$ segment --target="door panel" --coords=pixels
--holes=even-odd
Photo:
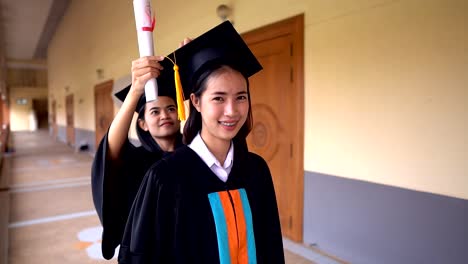
[[[298,38],[294,35],[296,23],[303,23],[300,16],[297,22],[294,18],[244,34],[243,36],[250,48],[264,68],[263,70],[249,79],[253,117],[254,121],[253,129],[247,139],[249,150],[262,156],[267,162],[271,170],[276,192],[283,235],[295,241],[302,241],[303,191],[303,96],[303,82],[299,80],[302,76],[294,72],[302,70],[301,60],[296,59],[301,53],[295,54],[295,47],[302,48],[302,43],[297,44]]]

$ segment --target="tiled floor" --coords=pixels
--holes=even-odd
[[[10,264],[16,264],[45,263],[50,264],[61,263],[116,263],[115,259],[110,261],[100,260],[100,224],[92,202],[90,180],[90,168],[92,161],[92,155],[85,153],[76,153],[69,147],[52,139],[46,130],[36,132],[16,132],[12,133],[15,152],[11,155],[10,184],[9,253],[8,258]],[[311,264],[315,263],[285,249],[286,263],[291,264]]]
[[[98,260],[90,258],[87,253],[87,248],[94,245],[100,246],[98,237],[93,241],[80,241],[77,235],[80,231],[90,227],[94,227],[99,226],[99,221],[95,215],[90,216],[73,218],[43,223],[33,223],[23,226],[10,228],[10,241],[9,264],[15,264],[38,263],[56,264],[71,263],[117,263],[113,261]]]

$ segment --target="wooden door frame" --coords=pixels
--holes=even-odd
[[[299,180],[296,184],[298,187],[297,194],[299,198],[296,205],[301,209],[294,213],[293,221],[296,228],[293,230],[291,239],[297,242],[303,242],[303,227],[304,195],[304,104],[304,18],[304,14],[293,17],[241,34],[247,45],[251,45],[263,41],[286,35],[291,35],[293,43],[292,54],[293,64],[291,70],[292,71],[293,85],[295,87],[293,95],[295,96],[297,104],[293,111],[297,119],[297,127],[294,134],[295,140],[295,146],[292,152],[294,158],[291,163],[292,173],[297,176],[293,178]]]

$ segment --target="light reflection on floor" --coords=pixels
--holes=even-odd
[[[92,259],[102,260],[104,259],[102,255],[101,248],[102,226],[98,226],[84,229],[80,231],[77,235],[79,242],[75,246],[77,249],[86,250],[88,256]],[[119,247],[117,247],[113,259],[117,258]]]

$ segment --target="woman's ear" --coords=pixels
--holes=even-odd
[[[200,111],[200,98],[194,95],[196,94],[192,93],[190,95],[190,99],[195,108],[199,113]]]
[[[142,119],[138,119],[138,121],[137,119],[138,125],[142,130],[147,131],[148,131],[148,128],[146,122]]]

